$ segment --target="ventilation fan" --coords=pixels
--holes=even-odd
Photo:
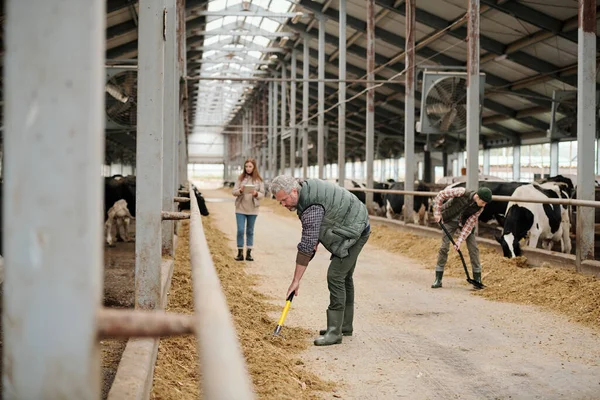
[[[111,68],[107,67],[107,80],[105,86],[105,98],[106,130],[124,130],[135,129],[137,122],[137,69],[134,67],[119,67]]]
[[[431,134],[458,133],[465,131],[467,122],[467,112],[466,108],[467,92],[467,74],[458,72],[437,72],[425,71],[423,75],[423,85],[421,105],[420,121],[417,124],[417,131],[422,133]],[[483,101],[483,94],[485,82],[485,75],[480,73],[480,105]]]
[[[553,92],[553,100],[551,114],[550,128],[548,134],[551,139],[570,138],[577,138],[577,91],[571,91],[557,90]],[[599,127],[598,108],[600,100],[600,92],[596,92],[596,119],[597,135]]]

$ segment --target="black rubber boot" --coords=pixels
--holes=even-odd
[[[246,256],[246,261],[254,261],[254,259],[252,257],[251,253],[252,249],[247,249]]]
[[[477,282],[481,284],[482,284],[481,272],[478,273],[474,272],[473,273],[473,279]]]
[[[238,249],[238,253],[237,255],[234,259],[237,261],[242,261],[244,260],[243,253],[243,249]]]
[[[353,336],[353,324],[354,308],[354,304],[347,304],[344,312],[342,328],[342,336]],[[326,330],[322,330],[318,332],[321,336],[326,334]]]
[[[443,271],[436,271],[435,274],[436,278],[434,282],[431,287],[434,288],[438,288],[442,287],[442,285]]]
[[[317,346],[324,346],[342,343],[342,338],[341,327],[342,327],[344,311],[331,310],[327,310],[327,329],[324,335],[318,337],[313,343]]]

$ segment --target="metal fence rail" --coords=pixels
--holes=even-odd
[[[203,394],[206,399],[254,399],[252,387],[243,356],[237,340],[233,323],[210,253],[204,232],[196,196],[191,195],[190,240],[190,250],[196,321],[196,334],[198,339],[200,363],[202,367],[202,383]]]
[[[518,197],[493,195],[493,201],[508,202],[536,203],[541,204],[555,204],[575,206],[586,207],[600,208],[600,202],[598,201],[581,200],[573,199],[533,199]],[[355,191],[379,193],[410,195],[433,197],[437,196],[440,192],[429,192],[411,191],[395,190],[377,189],[357,188],[353,188],[349,191]]]

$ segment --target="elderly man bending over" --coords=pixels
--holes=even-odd
[[[302,223],[302,236],[298,248],[295,271],[292,282],[287,292],[288,296],[293,292],[298,295],[300,281],[309,263],[314,258],[319,242],[332,254],[327,276],[328,286],[330,294],[330,302],[327,312],[327,329],[320,331],[321,335],[313,342],[318,346],[337,344],[342,343],[342,335],[351,336],[353,331],[354,301],[354,291],[353,276],[358,256],[370,236],[370,227],[368,213],[364,204],[354,195],[347,190],[332,183],[317,179],[300,180],[290,176],[280,175],[272,181],[271,189],[277,200],[290,211],[296,211]]]

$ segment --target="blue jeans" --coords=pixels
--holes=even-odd
[[[257,215],[248,215],[244,214],[236,213],[237,231],[237,245],[238,249],[244,249],[244,230],[246,233],[246,248],[253,248],[254,227]]]

